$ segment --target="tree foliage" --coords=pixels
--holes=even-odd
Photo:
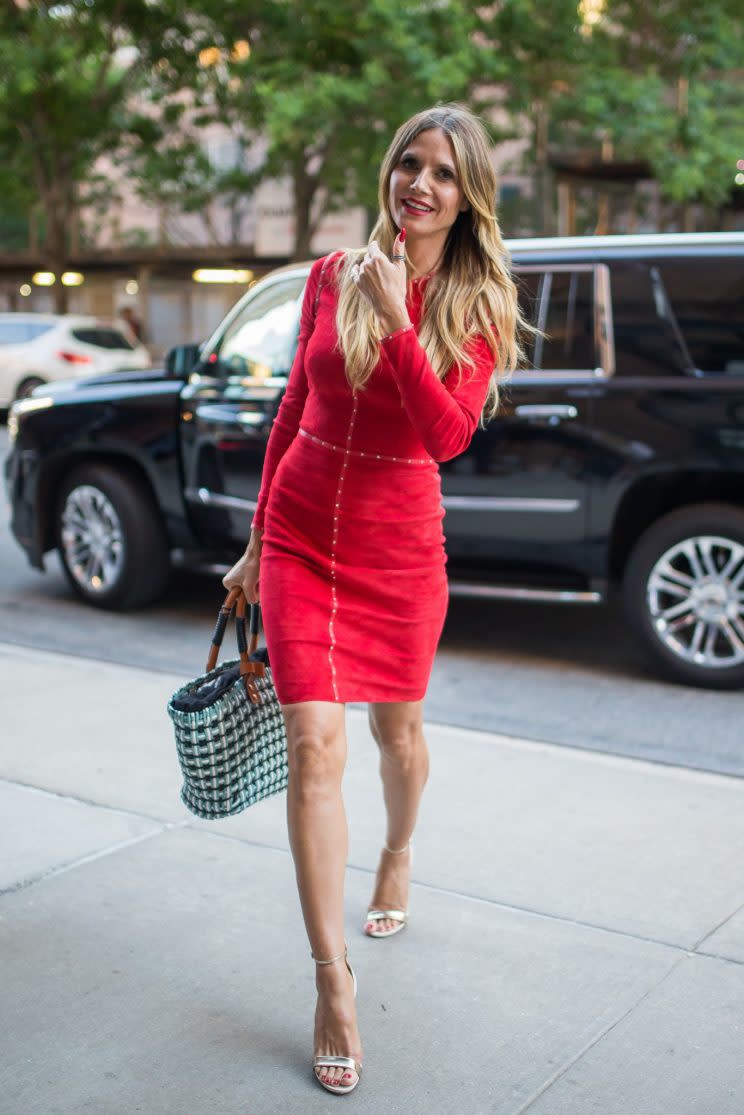
[[[138,140],[137,119],[131,113],[132,97],[144,95],[150,75],[163,71],[184,86],[195,48],[215,38],[210,19],[172,0],[71,0],[63,4],[40,2],[21,4],[8,0],[0,10],[0,185],[17,193],[24,188],[31,208],[39,211],[43,223],[45,252],[50,270],[60,273],[70,251],[70,237],[79,208],[111,193],[112,187],[95,169],[101,155],[115,161],[130,142]],[[151,129],[142,137],[147,142],[159,136],[162,125],[157,113],[151,113]],[[58,308],[64,308],[65,290],[58,284],[55,289]]]
[[[192,88],[202,122],[221,122],[248,148],[251,138],[261,137],[264,149],[260,167],[247,168],[235,184],[251,188],[261,179],[289,176],[292,186],[297,231],[294,258],[307,256],[311,239],[323,214],[350,205],[376,206],[378,164],[395,128],[409,115],[433,103],[466,97],[477,75],[478,57],[471,40],[475,22],[468,4],[455,0],[442,4],[425,0],[402,6],[394,0],[313,0],[265,0],[256,19],[239,15],[223,24],[236,43],[249,43],[249,53],[225,49],[216,65],[207,67]]]
[[[217,199],[233,213],[233,234],[259,180],[287,176],[291,180],[297,220],[296,257],[307,255],[314,230],[325,213],[356,203],[375,209],[379,161],[398,123],[414,112],[437,101],[462,100],[486,114],[496,105],[534,138],[526,163],[536,174],[542,226],[548,231],[554,206],[548,149],[598,150],[608,136],[615,157],[648,160],[666,198],[678,203],[701,200],[720,205],[731,191],[735,159],[741,157],[738,90],[744,70],[744,31],[737,0],[710,0],[704,9],[692,0],[670,0],[651,7],[639,0],[609,0],[589,35],[576,0],[501,0],[480,9],[465,0],[312,0],[185,0],[71,0],[65,3],[7,1],[0,8],[0,176],[4,221],[16,230],[23,207],[37,214],[50,270],[63,268],[79,209],[97,204],[104,213],[117,187],[101,169],[101,156],[129,172],[146,198],[173,212],[197,213],[209,224],[212,201]],[[203,129],[217,125],[233,138],[237,158],[222,167],[204,151]]]
[[[603,140],[609,140],[615,158],[648,161],[663,197],[674,202],[724,203],[732,189],[735,159],[741,156],[741,81],[744,76],[744,25],[738,0],[712,0],[704,7],[692,0],[675,0],[651,6],[638,0],[612,0],[592,28],[582,27],[578,5],[562,0],[547,6],[536,0],[504,0],[482,18],[482,32],[497,51],[510,50],[516,64],[503,83],[509,109],[533,123],[535,160],[538,172],[546,170],[548,148],[599,152]],[[538,132],[542,121],[544,134],[542,145]]]

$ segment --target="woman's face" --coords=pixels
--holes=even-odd
[[[392,217],[399,228],[406,227],[407,237],[430,237],[444,239],[460,213],[469,208],[458,176],[451,140],[439,127],[422,132],[403,149],[391,176],[389,190],[389,204]]]

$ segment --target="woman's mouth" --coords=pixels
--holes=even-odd
[[[408,198],[404,198],[401,203],[404,210],[409,214],[424,215],[433,212],[433,208],[422,203],[416,202],[412,199]]]

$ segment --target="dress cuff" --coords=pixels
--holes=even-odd
[[[388,341],[397,337],[415,328],[412,322],[407,325],[399,328],[381,338],[381,343]]]

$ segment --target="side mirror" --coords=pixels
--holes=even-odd
[[[201,347],[197,344],[186,344],[173,347],[167,353],[165,359],[165,370],[168,377],[183,379],[187,377],[199,361]]]

